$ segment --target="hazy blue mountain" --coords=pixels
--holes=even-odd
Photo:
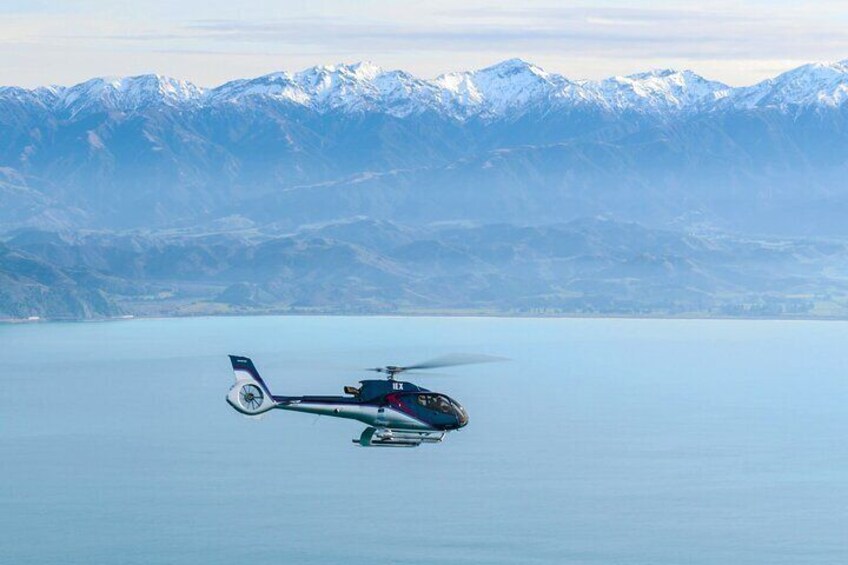
[[[821,235],[845,234],[848,199],[844,181],[848,151],[848,67],[843,63],[806,65],[751,87],[733,88],[686,71],[660,70],[593,82],[571,80],[517,59],[484,69],[423,80],[402,71],[386,71],[368,63],[322,67],[241,80],[208,89],[158,75],[91,80],[75,86],[32,89],[0,88],[0,217],[4,229],[27,226],[58,228],[158,228],[209,225],[235,215],[260,224],[271,222],[292,230],[314,222],[330,222],[361,216],[416,225],[442,221],[508,222],[524,225],[558,223],[599,214],[652,227],[709,226],[753,233]]]
[[[584,219],[565,224],[537,226],[503,224],[416,227],[381,221],[361,220],[308,227],[290,235],[255,229],[232,233],[111,234],[106,232],[61,234],[26,229],[11,233],[5,244],[0,274],[48,285],[52,279],[61,281],[62,297],[81,284],[92,302],[80,317],[112,315],[119,312],[139,315],[248,312],[437,312],[752,315],[845,315],[843,303],[848,295],[848,244],[840,241],[797,239],[754,239],[713,233],[689,234],[600,219]],[[36,295],[27,284],[15,283],[9,303],[28,290],[28,299],[5,313],[37,315],[53,312],[53,299]]]
[[[446,74],[430,80],[364,63],[320,67],[237,80],[209,89],[159,75],[94,79],[68,87],[0,89],[0,317],[90,318],[129,314],[180,314],[234,312],[431,312],[435,311],[737,315],[845,315],[848,215],[848,70],[846,62],[809,64],[749,87],[731,87],[687,71],[663,69],[597,81],[572,80],[518,59],[479,70]]]
[[[109,276],[78,267],[63,269],[28,253],[10,248],[0,243],[0,319],[11,318],[45,317],[55,319],[77,319],[120,315],[122,312],[109,295],[109,291],[127,283],[112,284]]]

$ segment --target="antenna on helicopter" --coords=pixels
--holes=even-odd
[[[388,380],[395,380],[395,375],[409,371],[416,371],[463,365],[506,361],[507,358],[485,355],[453,354],[406,366],[399,366],[391,365],[383,367],[368,368],[364,370],[385,374]]]

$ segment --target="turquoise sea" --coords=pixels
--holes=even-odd
[[[840,322],[692,320],[331,317],[224,317],[85,323],[0,325],[0,563],[127,564],[418,563],[733,564],[848,564],[848,324]],[[357,368],[386,364],[404,364],[454,352],[506,356],[512,361],[450,369],[451,376],[421,376],[414,382],[457,398],[469,411],[470,425],[439,444],[410,449],[365,449],[351,444],[365,426],[355,422],[280,411],[255,422],[238,415],[223,400],[232,380],[227,353],[250,355],[275,394],[341,394],[343,386],[370,376]]]

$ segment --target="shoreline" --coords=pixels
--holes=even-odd
[[[242,313],[209,313],[162,315],[126,315],[113,317],[85,318],[0,318],[0,325],[28,325],[64,323],[90,323],[127,322],[139,320],[162,320],[199,318],[256,317],[322,317],[425,318],[457,318],[538,319],[581,319],[652,320],[753,321],[848,322],[848,317],[832,316],[740,316],[684,314],[679,315],[661,314],[597,314],[585,313],[563,314],[523,314],[472,312],[435,312],[373,313],[292,312]]]

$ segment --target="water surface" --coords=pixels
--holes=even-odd
[[[251,563],[348,563],[813,564],[848,564],[848,346],[848,323],[818,322],[573,319],[254,317],[0,326],[0,563],[170,564]],[[223,401],[232,380],[226,353],[251,355],[275,394],[334,393],[366,376],[357,367],[413,362],[452,351],[508,356],[512,362],[452,369],[454,377],[421,377],[415,382],[458,398],[470,412],[470,425],[441,444],[406,450],[356,448],[350,442],[365,427],[356,422],[277,412],[257,422],[237,415]]]

